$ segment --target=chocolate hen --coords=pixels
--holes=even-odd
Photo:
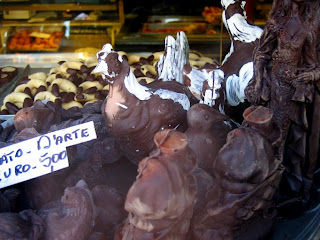
[[[81,180],[73,187],[67,187],[60,201],[52,202],[47,204],[39,211],[38,215],[42,218],[46,225],[45,236],[45,240],[87,240],[94,228],[95,212],[92,196],[85,181]]]
[[[110,91],[105,103],[104,112],[108,130],[116,137],[119,142],[119,146],[123,151],[127,158],[137,164],[153,150],[154,146],[153,138],[159,130],[177,128],[182,131],[186,130],[187,121],[186,118],[187,111],[191,105],[189,96],[191,96],[189,91],[182,84],[172,81],[165,82],[157,81],[146,86],[140,85],[131,70],[128,62],[112,49],[111,44],[106,44],[98,54],[99,63],[94,71],[102,74],[103,78],[110,83]]]
[[[198,166],[212,175],[213,175],[213,163],[218,152],[222,148],[226,141],[227,135],[232,129],[229,117],[215,109],[205,104],[194,104],[190,109],[187,114],[188,124],[188,128],[185,133],[188,138],[189,145],[194,152],[197,156],[198,160]]]

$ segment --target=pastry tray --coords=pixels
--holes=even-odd
[[[8,39],[6,46],[6,49],[8,53],[28,53],[26,52],[34,53],[49,52],[47,53],[54,52],[58,52],[60,48],[62,40],[64,36],[64,27],[45,27],[47,28],[41,27],[22,27],[20,28],[16,28],[15,30]],[[21,39],[22,44],[25,40],[22,38],[26,38],[30,37],[31,41],[29,45],[17,44],[12,43],[13,39],[15,36],[15,34],[20,34],[23,30],[29,34],[35,32],[39,34],[39,35],[43,34],[47,36],[47,38],[52,37],[52,33],[56,32],[63,36],[58,36],[54,46],[49,48],[44,46],[51,46],[48,42],[46,43],[41,42],[43,43],[36,44],[36,36],[26,36],[15,39],[19,41]],[[39,47],[35,47],[31,46],[34,44]],[[14,46],[19,46],[21,47],[17,48]],[[44,47],[39,48],[40,45]]]
[[[203,17],[195,16],[150,16],[147,21],[143,26],[140,32],[146,34],[169,33],[174,33],[180,31],[184,31],[188,34],[214,34],[218,32],[220,33],[221,25],[220,21],[215,24],[208,23]]]
[[[34,73],[42,71],[45,72],[49,72],[50,69],[40,68],[31,68],[29,64],[24,67],[17,67],[18,69],[18,74],[9,82],[0,86],[0,103],[2,106],[4,98],[9,94],[14,91],[17,85],[18,86],[20,82],[23,78],[28,76]]]
[[[0,102],[2,106],[3,102],[3,101],[6,96],[14,90],[14,89],[18,84],[21,78],[23,78],[27,73],[30,69],[30,67],[28,64],[27,66],[23,68],[24,67],[18,67],[18,73],[10,82],[0,85]]]

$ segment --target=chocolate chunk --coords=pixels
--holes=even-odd
[[[69,93],[64,94],[62,98],[61,96],[61,99],[62,103],[66,103],[70,102],[74,99],[75,93],[71,92],[67,92]]]
[[[87,94],[92,94],[96,92],[97,92],[97,87],[92,87],[87,89],[83,92]]]
[[[13,103],[9,102],[8,101],[5,105],[8,110],[8,111],[10,114],[14,114],[19,111],[19,108]]]
[[[52,90],[51,91],[54,96],[59,97],[59,85],[57,84],[53,84],[52,86]]]
[[[35,94],[35,95],[39,93],[40,92],[42,92],[47,90],[45,86],[40,86],[37,90]]]

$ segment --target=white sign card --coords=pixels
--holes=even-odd
[[[18,143],[0,149],[0,189],[9,186],[31,179],[65,168],[69,166],[66,147],[78,144],[95,139],[97,138],[93,121],[63,129],[43,135]]]

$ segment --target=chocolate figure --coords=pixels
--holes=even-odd
[[[278,153],[286,168],[285,172],[287,188],[292,189],[295,195],[304,189],[307,193],[310,187],[318,153],[319,131],[319,114],[316,108],[308,114],[307,110],[311,109],[313,101],[315,108],[318,103],[319,94],[318,83],[320,78],[319,59],[319,1],[285,0],[274,0],[270,15],[260,40],[260,44],[254,52],[254,77],[247,86],[246,91],[247,99],[254,104],[264,104],[273,110],[275,122],[280,126],[282,138],[278,147]],[[313,141],[307,147],[308,129],[311,129]],[[312,115],[318,120],[306,117]],[[310,150],[310,159],[306,154]]]
[[[45,229],[44,238],[48,240],[58,239],[61,240],[83,240],[88,239],[92,232],[94,227],[94,222],[96,215],[95,205],[94,205],[91,192],[84,180],[80,180],[75,187],[67,187],[60,201],[56,201],[50,202],[43,206],[38,213],[45,224],[46,228]]]
[[[226,143],[220,150],[213,164],[214,184],[206,195],[206,206],[200,211],[195,213],[192,229],[193,229],[193,239],[210,240],[233,240],[238,238],[251,240],[264,239],[271,229],[272,219],[264,220],[266,211],[272,204],[272,200],[284,169],[279,160],[275,157],[273,143],[278,139],[279,133],[278,129],[274,127],[272,120],[272,112],[261,106],[256,109],[251,109],[246,112],[244,126],[231,131],[228,135]],[[263,227],[260,229],[256,229],[260,222]],[[269,139],[267,136],[274,136]]]
[[[116,240],[123,240],[160,239],[167,240],[171,239],[180,240],[186,240],[190,222],[193,212],[193,208],[196,201],[196,196],[197,188],[195,178],[191,175],[196,166],[196,156],[188,146],[187,138],[185,134],[171,129],[166,129],[157,133],[154,139],[157,149],[139,163],[138,175],[136,180],[128,192],[125,203],[125,209],[130,213],[123,227],[119,229],[115,237]]]
[[[203,103],[208,105],[224,113],[237,122],[242,122],[242,113],[250,104],[245,100],[246,98],[244,90],[251,79],[253,75],[253,52],[258,43],[263,30],[259,27],[251,24],[247,21],[246,14],[244,9],[245,1],[235,0],[221,0],[221,4],[224,9],[222,15],[224,25],[227,30],[230,37],[231,43],[230,49],[223,60],[221,66],[211,69],[195,69],[187,64],[183,67],[185,83],[196,97]]]
[[[204,170],[212,175],[212,170],[213,162],[217,154],[221,147],[225,144],[227,135],[231,130],[231,126],[229,117],[221,113],[217,110],[205,104],[194,104],[190,109],[187,114],[188,124],[188,128],[185,133],[188,139],[189,146],[195,153],[198,159],[198,166]]]
[[[129,160],[137,164],[152,151],[155,146],[153,140],[154,135],[160,130],[170,128],[174,128],[185,132],[187,124],[186,115],[191,103],[189,97],[190,93],[184,85],[174,81],[154,81],[146,86],[140,85],[130,68],[128,62],[112,49],[111,44],[106,44],[98,54],[99,63],[94,71],[101,72],[103,77],[110,83],[110,91],[103,111],[106,121],[108,131],[118,140],[120,148]]]

